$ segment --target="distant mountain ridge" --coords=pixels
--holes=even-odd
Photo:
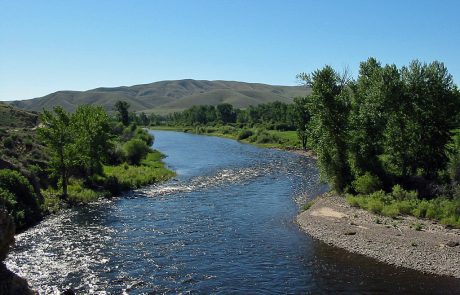
[[[9,102],[13,106],[31,111],[39,111],[52,108],[59,105],[68,111],[74,111],[80,104],[93,104],[102,105],[106,110],[111,111],[118,100],[126,100],[130,105],[132,111],[139,111],[161,113],[167,113],[184,110],[194,105],[216,105],[222,103],[229,103],[238,108],[245,108],[252,105],[276,101],[290,103],[294,97],[305,96],[308,91],[305,87],[297,86],[279,86],[256,83],[251,83],[232,81],[215,81],[186,79],[182,80],[163,81],[146,84],[108,88],[103,87],[85,91],[59,91],[42,97],[26,100]]]

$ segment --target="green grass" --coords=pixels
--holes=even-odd
[[[223,126],[199,126],[195,127],[185,126],[155,126],[149,127],[150,129],[157,130],[178,131],[219,137],[237,140],[241,142],[247,143],[263,147],[284,149],[301,148],[301,144],[298,138],[296,131],[287,131],[269,130],[262,128],[241,128],[228,125]],[[242,136],[246,131],[250,131],[253,134],[249,136]]]
[[[378,191],[368,195],[358,194],[360,195],[347,195],[346,199],[350,205],[370,211],[374,213],[390,217],[395,217],[399,215],[411,215],[420,218],[425,218],[439,221],[440,223],[460,229],[460,199],[449,199],[444,197],[440,197],[429,200],[422,200],[417,198],[416,193],[402,190],[399,186],[395,186],[390,194],[382,191]]]
[[[310,200],[310,201],[303,205],[302,207],[302,211],[305,211],[309,209],[315,202],[315,200]]]
[[[83,180],[79,179],[71,178],[68,187],[68,202],[72,204],[84,204],[93,202],[103,198],[112,196],[108,183],[110,179],[115,179],[117,191],[133,189],[157,182],[169,179],[176,175],[175,173],[165,167],[162,161],[164,155],[157,151],[151,151],[146,158],[142,160],[139,166],[129,165],[126,163],[114,166],[104,166],[104,175],[95,177],[93,180],[99,184],[100,189],[93,189],[85,187]],[[44,198],[44,202],[42,206],[43,211],[49,213],[54,213],[59,211],[62,206],[61,195],[63,190],[50,187],[41,191]]]
[[[142,160],[139,166],[129,165],[125,163],[115,166],[104,166],[104,175],[107,177],[115,177],[123,189],[133,189],[160,181],[163,181],[171,178],[175,176],[174,172],[166,168],[161,160],[164,158],[164,155],[157,151],[152,151],[147,155],[146,159]]]

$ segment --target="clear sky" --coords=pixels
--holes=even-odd
[[[60,90],[85,90],[102,86],[130,85],[185,78],[215,80],[232,80],[283,85],[295,85],[298,72],[309,72],[328,64],[340,70],[348,66],[355,76],[360,62],[372,56],[384,63],[407,64],[415,58],[425,61],[439,60],[444,62],[458,85],[460,80],[460,1],[385,0],[339,1],[320,1],[216,0],[150,1],[130,0],[123,1],[109,0],[66,0],[46,1],[0,0],[0,100],[27,99],[41,96]]]

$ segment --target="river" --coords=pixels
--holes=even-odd
[[[27,279],[32,286],[42,294],[59,294],[59,290],[71,288],[83,294],[227,293],[253,294],[320,293],[433,293],[448,294],[460,290],[460,280],[421,274],[415,271],[390,266],[334,248],[311,238],[299,230],[295,220],[301,201],[298,196],[303,192],[310,199],[328,188],[319,182],[318,172],[314,161],[288,152],[260,148],[226,139],[164,131],[153,131],[155,138],[154,147],[167,155],[165,163],[178,173],[176,179],[127,193],[120,197],[95,203],[85,207],[69,209],[16,236],[16,244],[5,263],[9,268]]]

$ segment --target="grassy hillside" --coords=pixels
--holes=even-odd
[[[195,105],[216,105],[220,103],[229,103],[238,108],[244,108],[248,106],[275,101],[290,102],[293,97],[306,95],[306,88],[298,86],[274,86],[265,84],[228,81],[186,80],[164,81],[127,87],[101,88],[85,91],[59,91],[43,97],[27,100],[10,102],[14,106],[31,111],[40,111],[44,108],[50,109],[58,104],[68,111],[74,111],[80,104],[94,104],[101,105],[110,112],[117,100],[122,100],[128,101],[132,111],[139,111],[161,113],[180,111]]]
[[[27,127],[31,128],[36,126],[38,122],[38,114],[22,110],[6,104],[0,102],[0,128],[27,128]]]

